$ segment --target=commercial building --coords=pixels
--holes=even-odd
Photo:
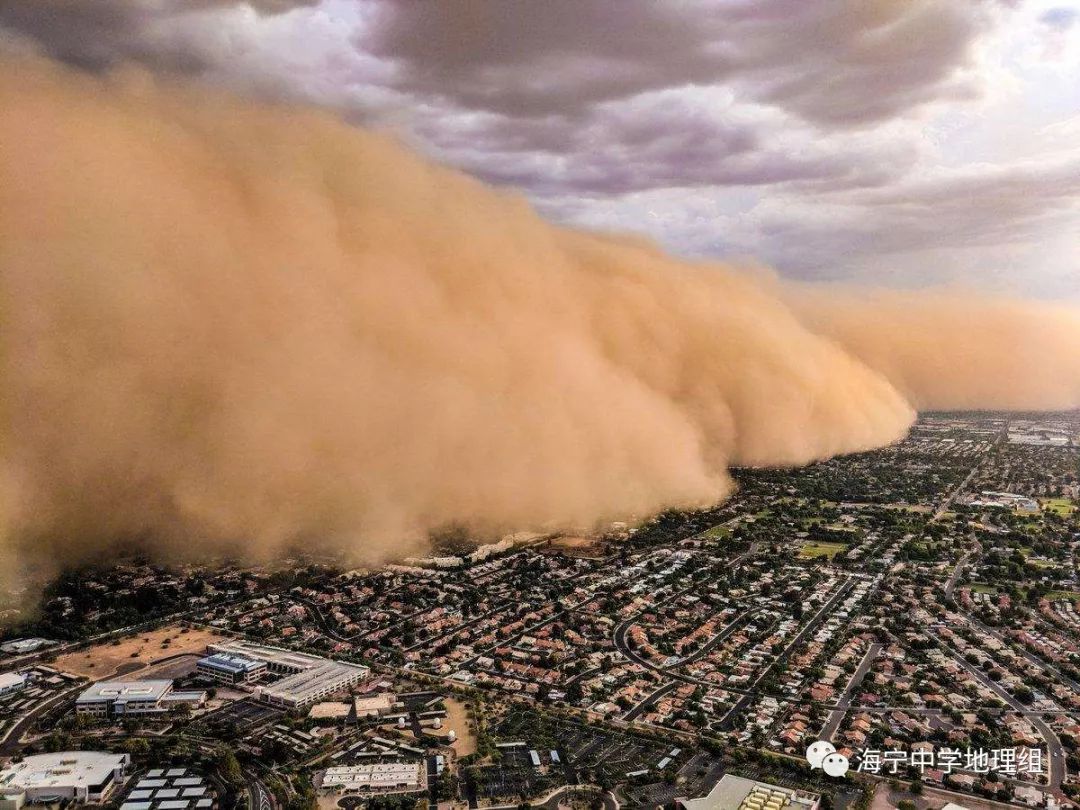
[[[818,794],[781,787],[728,774],[724,776],[707,796],[695,799],[677,798],[675,803],[684,810],[818,810],[820,799]]]
[[[18,801],[20,792],[26,802],[50,802],[73,800],[78,803],[99,802],[105,799],[118,784],[122,784],[130,759],[127,754],[85,751],[69,751],[28,756],[0,771],[0,790],[8,801]]]
[[[267,670],[267,662],[246,656],[224,653],[216,653],[198,660],[196,670],[199,675],[209,679],[230,685],[238,685],[253,682],[263,675]]]
[[[308,717],[312,719],[329,720],[344,720],[348,718],[352,711],[352,705],[346,702],[334,701],[328,702],[320,702],[313,705],[309,712]]]
[[[376,792],[409,791],[418,790],[424,787],[424,772],[420,762],[393,762],[333,767],[329,768],[321,775],[320,786],[322,790],[334,792]]]
[[[31,638],[26,638],[14,639],[0,644],[0,651],[12,655],[22,655],[37,651],[47,647],[54,646],[58,643],[52,640],[36,637]]]
[[[76,700],[76,712],[81,715],[100,718],[162,714],[181,704],[197,708],[205,703],[206,693],[202,691],[173,691],[173,682],[168,680],[123,681],[101,681],[89,687]]]
[[[26,675],[19,673],[0,673],[0,700],[22,690],[26,687],[27,681]]]
[[[360,682],[371,673],[368,667],[333,660],[281,648],[258,645],[242,640],[231,640],[207,646],[208,653],[243,657],[264,662],[269,673],[285,676],[274,683],[256,688],[255,693],[259,699],[269,704],[289,709],[304,708]]]
[[[359,719],[371,717],[384,716],[391,713],[396,703],[396,697],[391,691],[374,695],[356,697],[354,701],[355,717]]]
[[[1010,510],[1014,509],[1024,511],[1035,512],[1039,511],[1039,502],[1033,498],[1024,495],[1004,492],[982,491],[978,498],[973,498],[967,501],[967,505],[978,508],[997,508]]]

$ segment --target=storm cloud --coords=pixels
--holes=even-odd
[[[387,137],[363,131],[318,108],[266,104],[125,72],[99,76],[22,58],[0,63],[0,499],[0,570],[13,573],[25,559],[76,561],[107,553],[119,539],[140,538],[163,554],[273,556],[294,544],[341,551],[358,561],[375,561],[423,550],[428,532],[453,523],[482,536],[523,529],[588,529],[673,507],[712,503],[729,493],[728,464],[796,464],[887,444],[904,435],[917,407],[1067,407],[1080,405],[1079,326],[1070,311],[1010,301],[926,294],[898,298],[876,293],[793,288],[766,272],[675,259],[642,239],[584,232],[548,224],[522,199],[416,157]]]
[[[305,101],[333,109],[354,123],[392,132],[422,153],[493,183],[522,191],[549,216],[572,224],[648,232],[678,254],[707,257],[758,257],[788,276],[910,286],[951,281],[1051,295],[1080,295],[1074,257],[1078,252],[1076,199],[1038,189],[1030,206],[1007,177],[1049,171],[1076,139],[1042,148],[1046,133],[1080,113],[1068,79],[1080,66],[1075,4],[1048,0],[821,0],[682,0],[660,3],[643,0],[449,0],[429,3],[394,0],[308,0],[251,3],[240,0],[0,0],[0,50],[41,53],[96,72],[134,64],[154,74],[184,77],[263,99]],[[964,206],[905,205],[901,224],[879,239],[883,207],[874,201],[933,184],[969,187],[973,172],[1002,179],[977,200],[985,232],[993,232],[1002,252],[989,256],[984,239],[962,242],[973,228]]]

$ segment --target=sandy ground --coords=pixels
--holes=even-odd
[[[560,552],[568,556],[588,558],[602,556],[602,543],[595,538],[576,536],[564,536],[551,539],[545,547]]]
[[[477,746],[477,741],[470,726],[466,706],[461,702],[453,698],[449,698],[444,701],[447,709],[447,716],[443,728],[448,732],[453,729],[458,737],[452,747],[459,758],[475,753]]]
[[[119,639],[119,643],[107,642],[79,651],[59,656],[53,666],[63,671],[99,680],[116,675],[139,673],[142,678],[144,669],[149,664],[164,658],[183,654],[203,654],[207,645],[223,638],[202,629],[192,629],[185,633],[177,626],[169,626],[127,638]],[[153,670],[145,670],[152,674]]]
[[[474,753],[477,747],[477,740],[470,727],[467,710],[464,704],[453,698],[444,699],[447,715],[440,730],[425,725],[424,731],[425,735],[442,739],[440,744],[452,748],[458,758]],[[448,743],[445,739],[451,729],[456,732],[457,738],[453,744]],[[411,730],[404,730],[405,735],[416,740]],[[396,724],[383,727],[389,729],[397,729]]]
[[[946,803],[953,802],[971,810],[1002,810],[1010,805],[983,799],[975,796],[966,794],[962,797],[938,791],[932,788],[926,788],[921,796],[914,796],[906,792],[892,792],[887,783],[883,782],[878,784],[873,797],[870,810],[894,810],[902,799],[915,802],[917,810],[940,810]]]

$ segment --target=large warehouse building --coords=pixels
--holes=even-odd
[[[319,784],[322,790],[330,792],[383,792],[420,790],[424,785],[424,773],[419,762],[392,762],[347,766],[329,767],[322,775]]]
[[[260,645],[242,640],[231,640],[209,645],[210,658],[220,654],[264,662],[268,673],[285,676],[274,683],[256,688],[256,696],[266,703],[288,709],[303,708],[358,683],[370,674],[368,667],[333,660],[281,648]]]
[[[27,802],[55,802],[72,799],[79,804],[103,801],[123,779],[130,760],[129,755],[87,751],[68,751],[27,756],[20,762],[12,764],[0,772],[0,789],[9,800],[20,793]]]
[[[676,798],[676,806],[684,810],[819,810],[821,795],[760,782],[727,773],[706,797],[692,799]]]

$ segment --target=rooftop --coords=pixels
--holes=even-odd
[[[75,703],[95,703],[104,701],[127,700],[152,701],[160,700],[172,689],[172,680],[125,681],[117,680],[113,681],[104,681],[94,684],[81,693]]]
[[[9,673],[0,673],[0,689],[6,689],[26,683],[26,676],[19,673],[7,672]]]
[[[777,786],[728,774],[724,776],[707,796],[695,799],[684,799],[679,802],[687,810],[812,810],[817,804],[820,796]]]
[[[199,665],[205,665],[217,669],[235,674],[246,672],[265,666],[265,662],[248,656],[218,652],[203,658],[199,661]]]
[[[12,764],[0,772],[0,787],[15,787],[24,789],[61,788],[85,786],[90,787],[100,785],[117,769],[126,765],[130,758],[125,754],[115,754],[107,752],[81,751],[68,751],[27,756],[22,762]]]

